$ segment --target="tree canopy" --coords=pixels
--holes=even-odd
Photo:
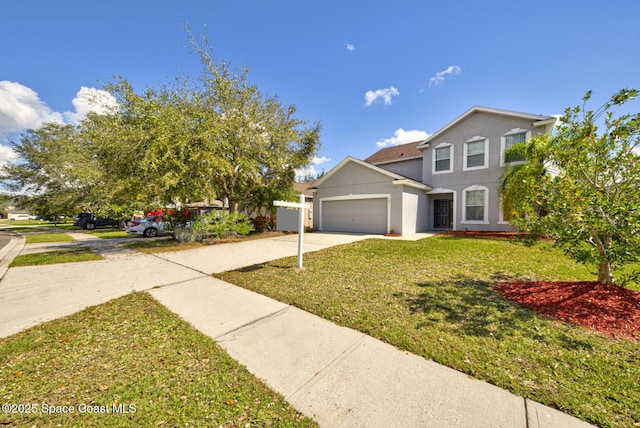
[[[528,161],[507,169],[502,177],[501,188],[505,217],[522,230],[535,236],[546,235],[554,239],[554,243],[579,262],[597,266],[598,282],[610,284],[616,283],[612,271],[626,263],[640,261],[640,114],[614,114],[614,110],[637,96],[638,90],[624,88],[612,96],[610,100],[594,111],[585,108],[592,92],[587,93],[583,99],[583,105],[566,109],[556,132],[549,136],[537,137],[516,145],[506,152],[505,157],[522,156]]]
[[[17,200],[19,204],[42,214],[67,213],[84,204],[91,204],[95,197],[93,190],[100,174],[96,162],[90,150],[86,150],[77,126],[53,123],[47,123],[38,129],[29,131],[23,134],[19,143],[13,143],[12,146],[21,162],[15,164],[9,163],[2,167],[2,179],[8,191],[18,194]]]
[[[33,205],[43,204],[45,200],[106,211],[121,212],[138,207],[177,205],[215,199],[226,199],[232,210],[250,200],[251,192],[265,193],[265,189],[279,189],[284,193],[293,186],[295,171],[309,164],[319,147],[320,124],[310,124],[296,117],[296,106],[283,104],[276,96],[265,96],[253,85],[248,82],[248,69],[234,69],[225,61],[214,59],[206,38],[198,41],[189,33],[191,49],[200,56],[202,71],[196,80],[181,76],[171,83],[137,92],[125,78],[116,78],[104,87],[117,101],[117,107],[107,112],[89,113],[78,126],[47,124],[40,129],[27,131],[18,142],[13,144],[20,160],[4,169],[1,179],[13,192],[28,192]]]

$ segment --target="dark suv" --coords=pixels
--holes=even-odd
[[[92,230],[97,227],[106,226],[117,226],[119,225],[118,221],[111,218],[96,217],[93,213],[88,213],[78,213],[74,219],[74,225],[79,226],[83,228],[88,230]]]

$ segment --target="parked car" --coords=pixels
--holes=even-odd
[[[10,220],[34,220],[37,218],[35,215],[25,214],[21,214],[13,214]]]
[[[113,218],[98,217],[91,213],[83,212],[76,215],[74,219],[74,226],[79,226],[83,228],[88,230],[92,230],[97,227],[110,226],[118,226],[119,224],[118,220],[112,219]]]
[[[140,219],[131,221],[127,224],[126,229],[127,233],[139,235],[146,237],[154,237],[160,234],[166,233],[163,227],[163,220],[162,216],[157,215],[155,216],[150,216],[144,219]]]

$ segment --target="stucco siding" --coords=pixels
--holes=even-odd
[[[531,119],[500,115],[483,112],[475,112],[456,125],[429,142],[429,147],[423,151],[423,182],[431,186],[435,189],[450,189],[456,191],[454,228],[458,230],[514,230],[509,226],[499,221],[500,217],[498,184],[504,169],[501,165],[502,151],[501,147],[503,136],[515,129],[530,131],[530,137],[546,129],[534,127]],[[465,190],[472,186],[484,187],[488,190],[487,215],[483,224],[464,223],[465,214],[464,207]],[[470,141],[479,140],[478,136],[487,140],[486,149],[485,168],[465,170],[465,144]],[[435,148],[451,145],[452,161],[452,172],[440,173],[434,173],[434,157]],[[429,207],[429,215],[433,216],[433,207]]]
[[[428,219],[425,215],[428,205],[426,192],[413,188],[405,187],[402,194],[403,198],[402,205],[402,211],[403,225],[402,229],[399,233],[406,235],[414,233],[427,231],[429,228],[428,223]]]
[[[395,162],[389,162],[377,165],[379,167],[422,183],[422,173],[423,175],[422,164],[423,160],[420,158],[418,159],[414,159],[406,160]]]

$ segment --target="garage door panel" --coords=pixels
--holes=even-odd
[[[363,199],[324,201],[322,214],[323,224],[323,230],[327,231],[382,234],[387,232],[387,198],[376,198],[374,199]]]

